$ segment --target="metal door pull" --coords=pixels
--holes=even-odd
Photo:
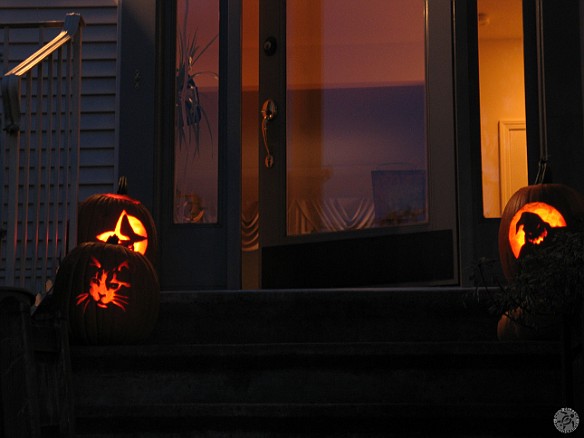
[[[272,99],[267,99],[262,106],[261,112],[262,118],[262,123],[261,127],[263,140],[266,152],[266,156],[264,162],[266,167],[269,168],[273,167],[274,163],[274,158],[270,151],[267,135],[268,127],[268,122],[272,120],[276,117],[277,113],[277,107],[275,103]]]

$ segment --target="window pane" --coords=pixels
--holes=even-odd
[[[427,153],[425,133],[425,2],[421,0],[378,0],[365,3],[358,0],[296,0],[287,2],[287,180],[288,235],[293,235],[414,224],[427,222]]]
[[[176,69],[176,101],[174,157],[174,223],[213,223],[217,221],[218,190],[218,102],[219,87],[218,80],[219,56],[219,0],[177,0]]]

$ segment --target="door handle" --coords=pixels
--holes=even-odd
[[[278,110],[275,103],[272,99],[268,99],[263,103],[261,111],[262,119],[261,126],[263,141],[266,153],[264,163],[267,169],[273,167],[274,163],[274,158],[270,150],[267,134],[268,130],[268,122],[273,120],[277,115]]]

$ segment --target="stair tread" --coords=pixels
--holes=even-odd
[[[240,403],[248,401],[256,403],[335,402],[407,402],[440,400],[444,402],[487,402],[498,400],[498,392],[511,387],[516,389],[537,379],[544,379],[539,386],[526,388],[519,393],[513,393],[511,399],[517,401],[525,391],[540,400],[552,390],[561,366],[560,347],[555,343],[376,343],[354,344],[192,345],[156,348],[152,346],[87,347],[72,349],[71,358],[75,385],[79,388],[78,402],[86,406],[95,406],[106,401],[147,405],[157,401],[164,403]]]
[[[366,424],[380,423],[371,430],[382,431],[387,421],[396,436],[414,426],[433,436],[434,424],[448,432],[453,424],[459,435],[444,432],[442,436],[468,436],[465,429],[480,424],[480,430],[496,430],[496,436],[506,429],[540,431],[538,421],[550,425],[560,396],[558,381],[561,364],[561,343],[554,341],[505,342],[496,341],[496,317],[488,313],[486,302],[477,299],[474,289],[450,288],[327,290],[200,291],[166,292],[161,294],[160,321],[152,338],[142,345],[71,346],[71,358],[75,384],[79,390],[76,400],[77,425],[86,433],[98,430],[117,431],[119,427],[133,433],[158,431],[231,430],[266,431],[283,431],[308,419],[320,421],[324,431],[334,424],[335,432],[344,432],[345,426],[356,433]]]
[[[397,288],[238,290],[165,291],[161,293],[159,320],[148,344],[200,343],[311,342],[336,342],[456,340],[496,340],[497,316],[489,312],[489,291],[457,287]]]
[[[235,344],[200,344],[154,345],[150,344],[136,345],[78,346],[71,346],[71,354],[73,358],[101,358],[105,356],[128,357],[134,359],[164,356],[179,356],[184,357],[188,355],[201,356],[251,356],[255,357],[291,354],[309,356],[341,356],[345,355],[358,356],[400,356],[407,355],[414,356],[447,354],[452,355],[536,355],[540,356],[561,354],[560,342],[550,341],[506,342],[478,341],[458,342],[454,341],[428,342],[339,342],[317,343],[257,343]]]
[[[369,437],[426,437],[430,436],[456,438],[545,437],[554,433],[552,421],[556,406],[534,405],[516,406],[494,405],[471,406],[455,405],[384,404],[308,405],[261,405],[240,404],[236,405],[209,405],[167,406],[155,405],[145,408],[119,407],[111,406],[106,410],[81,410],[77,418],[77,436],[86,436],[117,433],[121,436],[177,436],[244,437]]]
[[[140,418],[192,417],[255,416],[286,417],[303,416],[343,416],[360,417],[364,416],[403,417],[417,416],[422,410],[427,418],[437,417],[444,418],[462,416],[488,418],[515,418],[532,417],[551,412],[550,408],[557,410],[557,405],[538,402],[514,404],[501,401],[496,403],[462,403],[458,404],[430,403],[321,403],[314,402],[308,403],[187,403],[136,405],[110,404],[98,407],[80,406],[76,411],[78,417],[117,417]]]
[[[360,298],[354,295],[385,296],[392,296],[399,299],[408,298],[423,298],[434,297],[443,301],[444,297],[475,296],[481,296],[484,292],[484,288],[479,289],[472,287],[450,286],[414,287],[407,286],[403,287],[366,287],[344,288],[266,289],[234,290],[227,289],[189,290],[161,290],[161,302],[168,301],[188,301],[192,296],[203,297],[247,297],[266,298],[271,300],[273,296],[288,297],[295,299],[311,296],[334,297],[345,296],[351,299]]]

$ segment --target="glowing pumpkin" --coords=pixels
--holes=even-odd
[[[160,292],[157,276],[154,268],[147,258],[136,252],[117,244],[97,242],[86,242],[76,247],[63,259],[56,276],[54,288],[54,297],[61,312],[69,321],[70,338],[74,341],[89,344],[124,344],[142,341],[152,332],[158,316]]]
[[[545,245],[546,239],[558,228],[567,227],[574,230],[582,227],[582,221],[584,217],[584,197],[577,191],[567,186],[560,184],[539,184],[521,188],[510,198],[502,214],[498,236],[499,252],[503,272],[507,279],[511,280],[517,273],[518,267],[518,260],[526,253],[541,245]]]
[[[80,204],[78,215],[78,242],[100,241],[105,242],[109,237],[116,235],[123,246],[140,253],[149,258],[152,263],[156,265],[158,248],[156,228],[150,212],[138,201],[124,194],[117,194],[109,193],[92,195]]]

